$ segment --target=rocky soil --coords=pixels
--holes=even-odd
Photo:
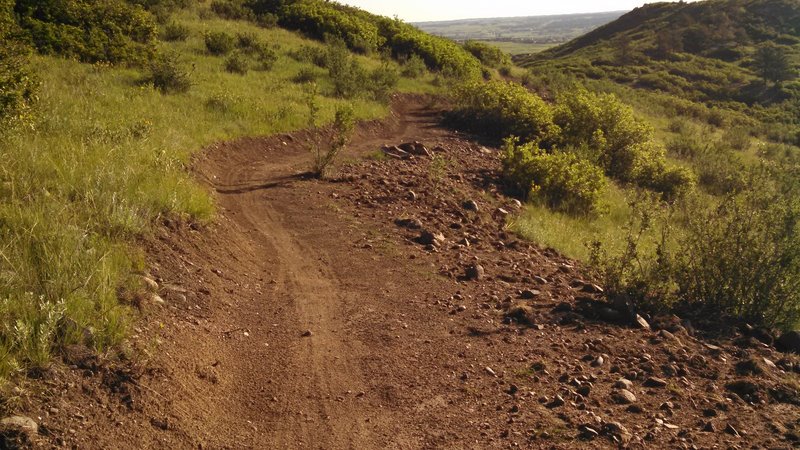
[[[426,98],[398,98],[388,120],[362,124],[337,173],[327,182],[307,178],[309,132],[243,140],[211,147],[196,159],[195,172],[217,195],[221,213],[214,225],[202,226],[170,221],[145,242],[149,269],[141,291],[132,301],[141,313],[126,353],[99,356],[80,348],[68,349],[60,363],[17,392],[15,417],[2,421],[5,447],[104,448],[795,448],[800,442],[800,357],[774,349],[770,334],[743,326],[709,330],[702,318],[643,317],[604,302],[602,291],[579,263],[516,237],[507,226],[524,206],[502,193],[499,150],[439,125],[438,111]]]

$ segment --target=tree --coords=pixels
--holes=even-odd
[[[764,81],[765,84],[770,81],[776,84],[792,78],[794,75],[786,49],[773,43],[767,43],[758,47],[755,53],[753,61],[755,68]]]

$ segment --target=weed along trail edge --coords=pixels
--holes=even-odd
[[[126,367],[108,366],[90,355],[69,356],[70,367],[49,380],[48,402],[29,408],[41,427],[38,438],[52,445],[80,448],[274,449],[564,448],[617,448],[625,445],[656,448],[727,447],[747,442],[771,447],[792,438],[800,401],[788,380],[800,361],[766,346],[741,347],[727,339],[708,341],[673,316],[635,323],[605,302],[581,266],[550,249],[538,248],[508,232],[507,216],[520,212],[521,204],[499,192],[500,153],[440,125],[440,113],[426,97],[397,96],[386,120],[359,123],[329,180],[319,180],[307,175],[313,161],[308,145],[331,138],[329,129],[238,140],[213,146],[195,157],[194,173],[215,194],[219,213],[214,223],[203,228],[169,222],[145,243],[148,267],[159,301],[142,301],[143,315],[130,342],[139,358]]]

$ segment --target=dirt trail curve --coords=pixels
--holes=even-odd
[[[266,139],[249,139],[217,146],[198,160],[196,171],[217,193],[221,219],[218,228],[202,237],[189,235],[181,243],[153,247],[158,277],[163,280],[168,302],[185,301],[192,304],[191,292],[199,291],[198,318],[187,327],[179,326],[163,345],[169,379],[154,382],[150,388],[162,399],[159,413],[170,433],[159,439],[177,447],[230,448],[309,448],[330,449],[417,448],[423,445],[408,435],[409,422],[386,404],[392,400],[375,394],[376,375],[384,386],[393,384],[375,372],[375,367],[391,365],[395,356],[380,340],[361,339],[381,329],[386,316],[365,317],[363,305],[375,305],[374,293],[391,282],[353,261],[349,234],[353,229],[327,205],[329,199],[303,178],[310,162],[303,133]],[[443,131],[424,131],[435,123],[430,115],[411,113],[410,108],[420,108],[419,101],[399,104],[391,119],[361,126],[345,158],[376,151],[381,143],[420,138]],[[158,439],[145,433],[139,439]]]
[[[195,160],[195,171],[217,195],[219,214],[214,224],[200,228],[169,222],[146,242],[148,270],[158,284],[158,298],[141,302],[145,317],[136,323],[131,343],[145,360],[117,368],[69,357],[68,367],[46,381],[50,398],[33,412],[52,447],[118,449],[284,449],[647,448],[735,448],[744,442],[766,448],[787,448],[800,440],[799,399],[786,374],[800,363],[752,340],[714,340],[714,346],[675,317],[653,318],[653,330],[605,322],[609,311],[579,266],[555,252],[521,241],[506,229],[506,216],[520,205],[499,192],[496,178],[500,165],[499,153],[441,127],[425,98],[400,97],[388,119],[360,124],[343,161],[340,180],[320,181],[304,177],[310,159],[306,147],[309,132],[239,140],[208,148]],[[418,139],[441,154],[442,158],[363,159],[386,143],[395,144]],[[442,235],[440,245],[420,245],[420,226]],[[480,274],[472,281],[464,277],[470,267]],[[631,391],[621,398],[620,383]],[[757,367],[744,375],[740,367]]]

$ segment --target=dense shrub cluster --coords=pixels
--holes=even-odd
[[[489,67],[496,68],[503,66],[507,66],[511,65],[511,59],[509,55],[498,48],[498,47],[472,40],[464,42],[464,48],[481,61],[485,65]]]
[[[300,30],[318,39],[323,39],[327,36],[334,36],[343,40],[350,49],[364,53],[374,52],[385,43],[385,39],[380,35],[377,25],[372,21],[359,14],[352,14],[335,4],[313,1],[299,1],[282,9],[280,22],[287,27]]]
[[[610,94],[595,94],[584,90],[574,89],[561,95],[555,106],[548,105],[537,95],[515,83],[494,81],[495,82],[465,84],[456,94],[457,110],[453,119],[472,130],[499,138],[511,135],[520,137],[523,142],[534,142],[542,148],[568,150],[602,169],[610,177],[660,192],[668,199],[675,199],[693,186],[693,177],[689,171],[667,166],[663,149],[654,143],[651,129],[634,116],[632,109]]]
[[[333,94],[338,97],[351,99],[363,95],[379,100],[386,100],[389,94],[396,86],[399,80],[399,74],[396,69],[386,64],[370,72],[361,66],[348,50],[343,41],[331,37],[328,44],[323,66],[328,69],[333,85]]]
[[[676,307],[707,316],[741,318],[753,324],[789,328],[796,327],[800,318],[800,204],[797,200],[797,174],[760,167],[747,174],[747,184],[754,188],[727,195],[713,206],[695,199],[667,212],[652,203],[637,204],[628,229],[628,245],[622,254],[611,256],[604,254],[601,245],[596,244],[593,260],[613,302],[651,311],[663,311]],[[673,232],[668,217],[678,212],[684,218],[681,233]],[[643,246],[641,237],[648,233],[659,235],[657,246]]]
[[[17,0],[15,10],[19,23],[26,33],[27,37],[40,52],[46,54],[55,54],[73,57],[86,62],[102,62],[140,64],[149,60],[155,52],[154,42],[157,36],[157,31],[153,16],[140,6],[131,4],[123,0]]]
[[[525,197],[542,199],[550,208],[576,214],[587,214],[595,211],[605,184],[605,178],[601,169],[588,161],[580,158],[573,153],[559,152],[549,153],[539,148],[533,143],[518,145],[517,138],[508,138],[505,143],[503,163],[503,177],[508,186]]]
[[[459,88],[456,94],[456,110],[453,118],[461,126],[497,138],[504,138],[508,136],[518,136],[522,142],[538,142],[547,147],[551,146],[554,139],[559,135],[559,131],[553,120],[553,109],[539,97],[532,94],[520,85],[510,82],[497,81],[483,82],[476,81],[465,84]]]
[[[27,58],[29,51],[23,44],[18,41],[17,36],[20,32],[13,18],[12,12],[13,0],[0,0],[0,40],[3,44],[0,48],[0,134],[8,123],[25,119],[30,106],[35,98],[35,83],[28,67],[28,62]]]
[[[190,89],[191,85],[190,73],[180,61],[178,55],[174,54],[163,54],[156,57],[150,64],[149,73],[143,82],[152,84],[154,88],[165,94],[186,92]]]
[[[231,35],[225,32],[209,32],[205,34],[204,39],[205,45],[208,52],[213,55],[225,55],[231,52],[236,47],[236,39]]]
[[[450,40],[430,35],[398,20],[377,16],[356,8],[337,3],[318,0],[216,0],[222,2],[226,1],[247,6],[255,15],[256,19],[268,15],[277,19],[278,23],[287,28],[301,31],[321,40],[332,36],[341,39],[352,50],[363,53],[378,51],[389,51],[394,57],[403,60],[415,55],[423,60],[428,68],[442,72],[449,76],[465,78],[478,78],[481,74],[481,62],[461,46]]]

